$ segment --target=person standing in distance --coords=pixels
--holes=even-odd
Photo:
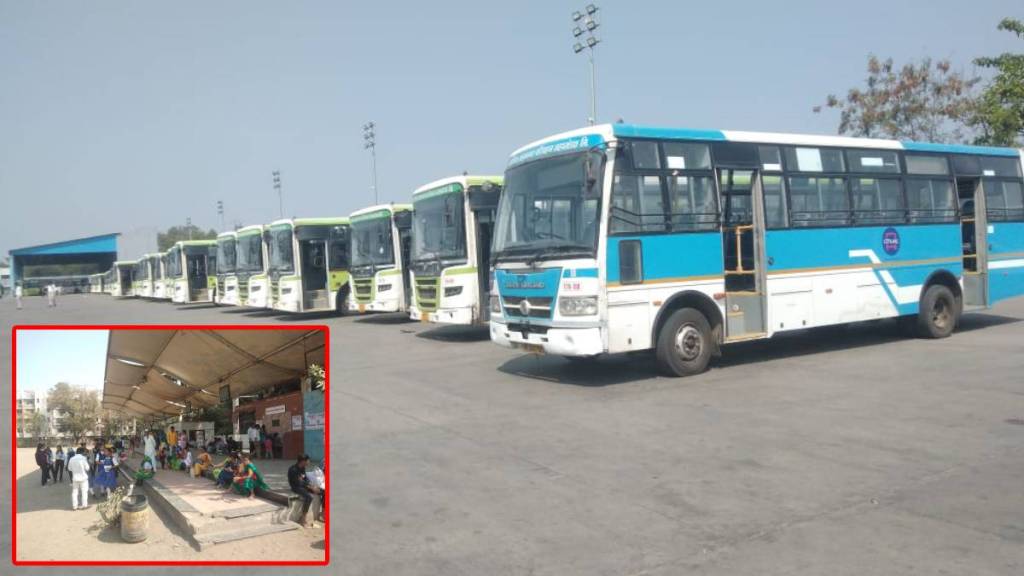
[[[68,462],[67,467],[72,479],[72,510],[84,509],[88,507],[89,470],[90,466],[83,448],[79,448],[76,454]],[[77,503],[80,495],[81,506]]]

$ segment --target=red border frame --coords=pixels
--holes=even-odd
[[[273,330],[320,330],[324,333],[325,349],[324,359],[325,381],[325,418],[324,439],[325,459],[330,465],[330,330],[328,326],[315,324],[273,325],[258,324],[250,325],[241,324],[221,325],[216,324],[202,325],[165,325],[161,324],[147,325],[131,325],[112,324],[108,325],[13,325],[11,331],[12,377],[11,396],[12,404],[11,433],[12,463],[11,467],[12,505],[11,519],[12,533],[11,562],[16,566],[328,566],[330,559],[330,505],[325,506],[324,541],[324,561],[112,561],[55,561],[17,560],[17,427],[16,408],[17,378],[17,331],[74,330]]]

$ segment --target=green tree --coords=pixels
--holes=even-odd
[[[840,114],[838,133],[855,136],[925,141],[963,142],[968,140],[965,130],[974,108],[975,98],[973,94],[980,79],[953,70],[948,60],[934,62],[929,58],[897,68],[891,59],[881,60],[874,55],[869,55],[867,66],[868,74],[863,88],[851,88],[844,98],[828,95],[824,107],[838,110]],[[820,113],[823,106],[816,106],[813,112]]]
[[[203,240],[216,239],[217,234],[216,230],[212,229],[204,231],[194,225],[187,225],[183,226],[172,226],[164,232],[158,232],[157,240],[158,244],[158,251],[162,252],[168,250],[178,241],[193,240]]]
[[[199,421],[208,421],[214,423],[214,435],[230,435],[233,430],[230,408],[226,408],[220,404],[217,404],[212,406],[199,409],[190,414],[190,418]]]
[[[995,70],[995,75],[983,91],[977,102],[973,122],[980,132],[975,143],[1000,146],[1017,146],[1024,138],[1024,54],[1004,53],[998,56],[977,58],[974,63],[983,68]],[[1024,21],[1006,17],[998,25],[997,30],[1012,32],[1019,38],[1024,39]]]
[[[94,430],[101,412],[98,391],[87,389],[83,387],[74,387],[65,382],[60,382],[49,391],[47,403],[49,408],[59,410],[63,415],[59,423],[59,430],[70,435],[72,440],[78,440],[87,432]]]
[[[31,420],[29,423],[29,429],[28,431],[33,439],[43,440],[48,436],[49,430],[49,423],[45,414],[41,412],[34,412]]]

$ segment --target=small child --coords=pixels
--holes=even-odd
[[[160,464],[161,469],[166,469],[167,461],[167,456],[164,443],[163,445],[162,443],[157,453],[157,458]]]

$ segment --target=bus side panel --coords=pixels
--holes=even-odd
[[[958,224],[917,225],[769,230],[766,236],[766,253],[768,265],[769,328],[774,331],[835,324],[917,313],[922,284],[936,270],[948,270],[958,279],[962,273],[961,231]]]
[[[652,348],[652,325],[662,305],[678,292],[692,290],[703,292],[710,297],[724,289],[722,277],[723,265],[721,233],[709,232],[628,236],[613,236],[608,238],[606,256],[608,352],[613,353]],[[620,248],[624,242],[640,242],[642,283],[621,285]]]
[[[1018,222],[995,222],[989,224],[988,241],[990,247],[989,252],[989,291],[990,303],[1017,296],[1024,295],[1024,223]]]

